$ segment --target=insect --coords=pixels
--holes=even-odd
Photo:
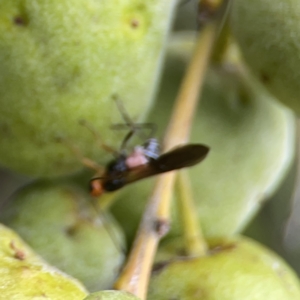
[[[132,159],[132,156],[136,156],[136,153],[125,156],[121,154],[118,158],[110,162],[107,166],[103,176],[91,179],[90,184],[90,188],[92,196],[99,196],[104,192],[109,192],[118,190],[126,185],[148,177],[195,165],[203,160],[209,152],[209,148],[207,146],[200,144],[188,144],[176,148],[159,156],[157,159],[147,158],[143,152],[140,153],[141,159],[146,163],[137,164],[133,167],[126,163]]]
[[[120,103],[116,102],[121,112],[126,124],[117,124],[121,129],[124,125],[130,128],[121,145],[121,149],[118,155],[113,160],[108,163],[102,176],[98,177],[92,178],[90,182],[90,191],[92,196],[99,196],[105,192],[110,192],[118,190],[126,185],[142,179],[171,171],[195,165],[202,161],[207,155],[210,149],[206,145],[198,144],[189,144],[177,147],[170,151],[163,154],[160,153],[160,145],[157,139],[153,138],[149,138],[144,144],[136,146],[129,154],[125,149],[129,139],[139,130],[144,126],[149,127],[148,124],[134,124],[128,116],[123,107],[120,107]]]

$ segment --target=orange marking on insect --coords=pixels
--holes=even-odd
[[[99,178],[95,178],[97,179],[92,179],[90,182],[90,192],[91,196],[95,197],[99,197],[100,196],[105,192],[103,188],[102,180]]]

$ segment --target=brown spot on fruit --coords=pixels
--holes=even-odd
[[[27,23],[24,17],[20,16],[15,16],[13,20],[16,25],[21,26],[26,26]]]
[[[131,22],[131,26],[132,28],[136,28],[139,27],[140,23],[137,19],[132,19]]]
[[[16,246],[14,241],[11,241],[10,243],[10,247],[14,252],[14,258],[15,258],[22,261],[25,260],[26,256],[26,253],[21,249]]]

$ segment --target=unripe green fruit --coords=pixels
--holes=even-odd
[[[114,123],[124,122],[112,98],[117,93],[130,114],[136,118],[146,112],[155,89],[162,55],[163,44],[168,30],[175,1],[144,0],[128,0],[92,1],[78,0],[71,3],[67,0],[47,0],[17,1],[0,1],[0,130],[1,134],[0,149],[0,163],[7,167],[31,176],[56,176],[78,171],[82,166],[78,158],[70,150],[66,144],[78,147],[85,156],[103,163],[111,156],[98,146],[92,133],[86,128],[78,124],[80,120],[87,120],[99,133],[104,142],[118,148],[124,132],[112,133],[110,126]],[[57,137],[66,139],[68,143],[57,143]]]
[[[276,98],[291,108],[298,114],[300,114],[300,58],[299,54],[300,50],[300,5],[299,0],[280,1],[266,0],[233,0],[231,18],[232,30],[241,48],[244,57],[249,67],[255,74],[258,78]]]
[[[181,258],[160,264],[161,267],[156,269],[153,273],[151,280],[148,297],[147,299],[152,300],[168,299],[203,300],[264,300],[268,299],[277,300],[298,300],[300,297],[300,286],[299,281],[296,275],[284,261],[274,253],[251,240],[243,238],[237,239],[215,244],[208,256],[196,258]]]
[[[241,231],[260,207],[263,200],[273,193],[290,164],[294,150],[295,128],[294,117],[290,112],[280,105],[267,93],[250,78],[240,79],[237,74],[225,68],[216,68],[209,71],[196,117],[193,126],[191,142],[196,143],[202,143],[210,147],[210,152],[205,160],[200,164],[189,169],[192,187],[199,217],[199,224],[203,229],[205,236],[209,238],[223,237]],[[166,126],[177,90],[180,84],[186,59],[188,57],[186,43],[180,40],[173,44],[175,51],[170,52],[162,84],[162,88],[157,101],[148,120],[157,124],[161,135]],[[112,210],[131,237],[134,233],[145,202],[150,194],[151,184],[148,180],[126,187]],[[174,216],[172,224],[173,228],[181,223],[178,216]],[[178,49],[182,49],[181,54]]]
[[[56,266],[63,271],[81,280],[90,291],[94,291],[111,287],[120,269],[124,259],[123,247],[124,241],[121,230],[109,215],[99,215],[89,203],[90,199],[87,194],[75,187],[63,184],[59,185],[49,182],[37,182],[26,187],[17,193],[1,213],[0,218],[4,223],[17,231],[32,248],[50,263]]]
[[[0,224],[0,299],[19,300],[45,299],[62,300],[81,300],[87,293],[82,285],[78,281],[50,266],[38,256],[24,243],[16,233]]]
[[[123,291],[109,290],[105,291],[96,292],[94,293],[89,295],[85,298],[82,300],[139,300],[139,298],[138,298],[133,295]]]

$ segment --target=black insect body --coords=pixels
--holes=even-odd
[[[126,174],[129,170],[126,163],[126,158],[128,158],[124,155],[120,155],[118,158],[110,162],[107,166],[106,171],[106,175],[102,180],[103,189],[109,192],[114,191],[123,187],[126,183],[125,176]]]
[[[152,158],[151,156],[146,156],[142,146],[139,148],[135,148],[132,153],[127,156],[123,154],[118,158],[112,161],[107,165],[106,170],[102,177],[93,178],[90,183],[91,193],[94,196],[99,196],[104,192],[108,192],[117,190],[128,184],[148,177],[183,168],[192,166],[203,160],[209,152],[209,148],[207,146],[200,144],[188,144],[176,148],[156,158]],[[130,160],[134,157],[134,163]]]
[[[129,130],[121,144],[121,150],[117,153],[113,151],[115,158],[106,167],[102,176],[91,179],[90,184],[90,191],[93,196],[100,196],[102,193],[115,191],[130,183],[152,176],[171,171],[195,165],[205,158],[209,151],[207,146],[200,144],[189,144],[177,147],[172,150],[161,155],[161,151],[159,141],[154,138],[148,138],[144,144],[136,146],[129,154],[126,149],[129,141],[135,133],[140,135],[142,129],[148,129],[152,135],[156,125],[150,123],[140,124],[133,123],[126,111],[122,103],[115,97],[116,104],[126,124],[116,124],[111,127],[115,129],[125,129]]]

